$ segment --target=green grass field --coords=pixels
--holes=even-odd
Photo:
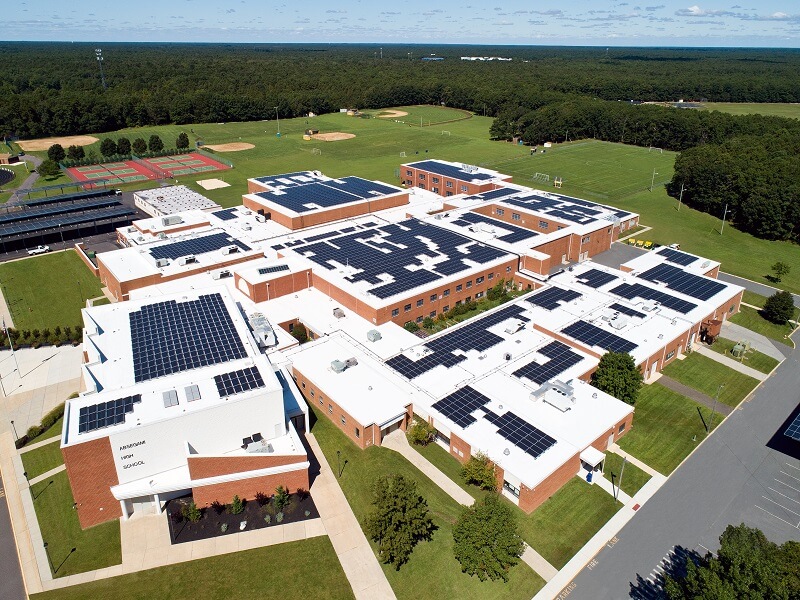
[[[755,388],[759,381],[755,379],[719,363],[710,358],[697,353],[692,353],[683,360],[675,360],[663,369],[663,374],[679,381],[684,384],[714,399],[720,384],[724,386],[719,393],[719,401],[729,406],[735,407]]]
[[[89,598],[123,600],[180,599],[212,599],[235,598],[239,599],[298,598],[329,600],[346,600],[354,597],[328,537],[314,538],[228,554],[133,573],[33,595],[31,600],[83,600]]]
[[[389,121],[396,121],[412,126],[433,127],[454,121],[472,118],[471,112],[451,108],[432,106],[407,106],[394,109],[388,109],[402,111],[408,113],[407,115],[382,119]],[[366,113],[379,118],[380,114],[387,114],[386,111],[376,110],[371,110]],[[441,136],[441,131],[447,131],[447,128],[442,127],[438,132]]]
[[[30,441],[29,445],[54,437],[60,437],[62,432],[63,424],[63,416],[55,422],[55,424],[42,434]]]
[[[705,103],[703,107],[707,110],[715,110],[726,113],[736,115],[743,115],[756,114],[768,116],[774,116],[790,118],[800,118],[800,104],[792,103]]]
[[[733,360],[739,361],[743,364],[766,374],[770,373],[779,363],[779,361],[758,351],[751,349],[747,352],[743,358],[737,358],[733,356],[732,349],[738,342],[722,338],[717,338],[712,345],[707,347],[714,351],[724,355]]]
[[[622,471],[623,458],[619,455],[609,451],[606,454],[604,466],[603,476],[615,485],[619,485],[619,478],[622,473],[622,491],[632,497],[637,492],[651,479],[650,475],[632,463],[628,462],[625,465],[624,471]]]
[[[523,562],[511,569],[509,582],[482,582],[463,573],[453,554],[452,527],[463,508],[397,452],[380,447],[371,447],[363,451],[357,447],[326,418],[313,409],[317,418],[311,429],[328,461],[333,466],[337,465],[337,450],[341,452],[342,473],[339,483],[355,515],[361,523],[371,510],[372,486],[377,477],[388,474],[401,474],[417,482],[418,492],[425,498],[437,529],[431,541],[418,543],[408,562],[398,570],[391,566],[381,565],[398,599],[453,598],[465,599],[500,598],[532,598],[545,582]]]
[[[747,306],[741,306],[740,312],[734,315],[730,319],[731,322],[740,325],[774,340],[792,346],[793,342],[787,337],[793,330],[793,326],[790,324],[779,325],[767,320],[756,310]],[[797,319],[798,312],[797,309],[795,313]]]
[[[80,309],[85,306],[85,300],[101,295],[100,280],[91,273],[72,249],[64,252],[55,252],[0,264],[0,282],[14,322],[14,327],[19,330],[30,330],[69,326],[74,327],[82,323]],[[42,285],[49,281],[53,285]]]
[[[642,387],[636,403],[632,429],[619,440],[618,444],[624,450],[659,472],[666,475],[672,472],[680,463],[704,438],[706,434],[704,419],[708,420],[711,411],[657,383]],[[713,425],[714,429],[722,419],[717,415]]]
[[[742,302],[761,308],[763,307],[767,299],[766,297],[748,290],[744,290],[743,295]]]
[[[59,442],[52,442],[34,450],[20,454],[23,466],[28,475],[28,478],[32,479],[64,463]],[[42,441],[38,437],[36,441]]]
[[[43,539],[47,542],[56,577],[63,577],[71,574],[94,570],[121,563],[120,531],[119,522],[115,520],[82,530],[79,523],[77,512],[72,508],[74,501],[66,472],[63,471],[31,487],[31,491],[34,498],[33,502]]]

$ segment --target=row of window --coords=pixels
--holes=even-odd
[[[455,288],[456,293],[461,292],[466,284],[466,289],[473,288],[473,283],[471,279],[464,284],[458,284]],[[435,293],[430,295],[429,302],[434,304],[440,297]],[[403,312],[410,312],[412,308],[412,303],[404,304]],[[400,308],[394,308],[391,314],[393,318],[399,316]],[[475,278],[476,285],[484,282],[485,278],[483,275]],[[450,287],[442,291],[442,298],[450,296]],[[416,301],[416,307],[422,307],[425,299],[421,298]],[[482,292],[476,292],[475,298],[478,299],[483,297],[486,293]],[[494,279],[495,273],[489,273],[486,277],[490,280]],[[450,308],[449,305],[442,307],[442,312],[447,312]],[[432,318],[436,316],[436,311],[432,311],[430,315]],[[506,268],[507,272],[512,271],[510,266]],[[472,297],[467,297],[465,301],[470,301]],[[460,304],[461,300],[455,303]],[[422,321],[421,316],[418,321]]]
[[[340,421],[342,426],[346,426],[346,417],[343,413],[340,417]],[[360,439],[360,430],[357,426],[354,430],[355,436],[358,439]],[[325,401],[324,396],[320,395],[319,400],[320,406],[324,406]],[[333,415],[333,406],[330,402],[328,405],[328,410],[329,414]],[[313,399],[315,396],[315,390],[311,388],[310,395]],[[301,384],[302,388],[307,388],[304,380]]]
[[[543,220],[539,220],[539,228],[542,230],[549,230],[549,223]],[[501,208],[496,208],[495,211],[496,215],[500,216],[504,216],[506,210]],[[517,213],[512,213],[512,220],[517,221],[521,221],[521,215]],[[558,226],[558,230],[562,230],[562,226]]]

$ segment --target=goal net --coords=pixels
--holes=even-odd
[[[441,135],[445,135],[449,136],[451,135],[450,131],[441,130]]]
[[[321,149],[317,148],[313,148],[315,149],[312,149],[312,154],[317,155],[321,155],[322,153]]]
[[[405,157],[407,156],[406,152],[400,152],[400,157]]]
[[[550,182],[550,178],[549,174],[542,173],[536,172],[532,177],[533,181],[545,183]]]

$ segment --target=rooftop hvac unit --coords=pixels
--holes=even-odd
[[[381,333],[377,330],[376,329],[372,329],[367,332],[367,337],[368,341],[373,342],[379,341],[382,337]]]
[[[651,312],[657,309],[660,305],[660,303],[656,301],[649,301],[651,302],[646,302],[642,304],[642,309],[646,312]]]
[[[353,357],[349,358],[345,361],[346,368],[347,367],[352,367],[357,365],[358,363],[357,359]]]
[[[337,360],[335,360],[331,362],[331,369],[336,373],[340,373],[344,371],[347,367],[347,366],[344,361]]]
[[[156,259],[155,263],[157,267],[165,267],[169,265],[170,263],[169,259],[165,258],[158,258],[160,259]]]
[[[162,239],[167,239],[167,234],[162,232],[158,234],[158,238],[164,240]]]
[[[212,279],[217,280],[230,277],[231,276],[231,272],[226,269],[222,269],[224,270],[212,271],[212,274],[211,272]]]
[[[512,358],[512,354],[508,352],[504,354],[504,358],[506,361],[510,361]]]
[[[188,255],[178,259],[179,266],[180,265],[185,265],[195,263],[198,261],[194,255]]]
[[[169,226],[174,225],[181,224],[183,221],[182,217],[178,215],[173,215],[169,216],[162,217],[162,226]]]
[[[516,320],[509,321],[504,331],[509,334],[513,334],[521,330],[524,326],[524,322],[514,319]]]
[[[609,320],[610,326],[615,329],[619,330],[624,328],[627,324],[627,319],[625,316],[617,314]]]
[[[236,245],[231,245],[222,249],[222,253],[225,255],[233,254],[239,252],[239,247]]]
[[[339,319],[346,317],[344,311],[340,308],[338,307],[333,309],[333,316]]]

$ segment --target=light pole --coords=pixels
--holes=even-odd
[[[724,229],[724,226],[728,210],[728,204],[726,203],[720,231],[721,236]]]
[[[84,296],[82,292],[82,288],[81,284],[79,280],[77,280],[77,284],[79,289],[80,298],[82,302],[84,300]]]
[[[716,393],[711,415],[710,414],[709,424],[706,429],[707,433],[710,431],[713,425],[713,421],[716,407],[721,389],[724,387],[724,384],[720,384]]]
[[[651,185],[649,191],[651,192],[653,191],[654,183],[655,176],[659,173],[656,172],[656,170],[654,167],[651,181]]]
[[[621,467],[619,479],[617,485],[617,492],[615,495],[615,500],[618,499],[619,492],[621,489],[621,485],[622,479],[624,472],[624,468],[627,461],[627,456],[623,458],[623,462]]]
[[[98,62],[100,70],[101,78],[101,82],[105,91],[107,89],[107,85],[104,77],[103,66],[103,61],[102,50],[99,48],[95,49],[96,58]]]
[[[280,127],[279,114],[278,110],[279,108],[280,107],[276,106],[274,108],[276,112],[277,128],[277,133],[279,137],[280,135]]]
[[[682,183],[680,192],[678,208],[676,209],[679,211],[681,206],[683,193],[684,193],[684,184]]]
[[[340,452],[341,451],[337,450],[337,477],[340,478],[341,474],[340,456]]]
[[[48,560],[49,565],[50,565],[51,570],[55,575],[55,570],[50,555],[48,547],[48,542],[44,541],[43,544]]]
[[[15,425],[13,420],[11,420],[12,429],[14,433],[15,439],[15,441],[18,441],[19,438],[15,428]]]

